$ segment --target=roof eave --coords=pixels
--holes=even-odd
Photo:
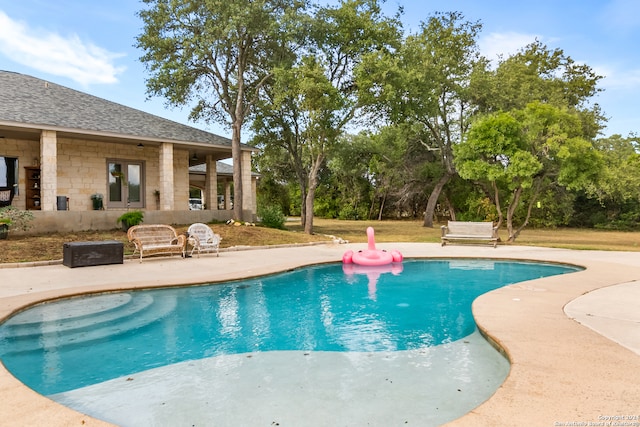
[[[197,146],[205,148],[216,148],[229,150],[232,146],[212,142],[190,141],[136,135],[132,135],[119,133],[70,128],[63,127],[44,124],[37,124],[0,120],[0,127],[7,127],[27,131],[32,131],[39,132],[43,130],[54,131],[67,135],[75,135],[79,137],[96,137],[104,139],[117,139],[129,141],[138,141],[152,143],[172,143],[182,145]],[[241,149],[245,151],[258,152],[257,148],[245,144],[241,144]]]

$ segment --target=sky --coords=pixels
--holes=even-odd
[[[142,33],[142,23],[136,14],[145,4],[136,0],[0,0],[0,70],[23,73],[169,119],[228,137],[232,131],[224,125],[188,122],[189,108],[167,107],[162,97],[148,98],[145,81],[149,76],[139,59],[143,52],[135,47],[136,37]],[[490,59],[497,59],[499,55],[507,57],[537,39],[552,49],[558,48],[577,62],[586,64],[603,77],[598,86],[603,90],[594,99],[609,119],[602,136],[640,134],[640,0],[549,0],[527,1],[501,0],[386,0],[384,11],[390,15],[403,8],[402,20],[406,31],[416,32],[421,24],[436,12],[459,11],[467,21],[479,21],[482,25],[479,40],[480,52]],[[247,143],[247,131],[242,138]]]

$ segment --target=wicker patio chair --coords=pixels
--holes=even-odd
[[[169,225],[161,224],[143,224],[130,227],[127,233],[129,241],[135,245],[134,254],[139,253],[141,263],[143,257],[162,254],[167,255],[180,255],[184,257],[186,245],[186,239],[184,235],[178,235],[175,229]]]
[[[219,246],[222,239],[218,234],[214,233],[212,229],[207,225],[203,223],[194,223],[187,229],[188,237],[188,241],[192,246],[190,255],[193,255],[194,251],[197,251],[199,258],[200,253],[211,252],[215,252],[217,257],[219,254]]]

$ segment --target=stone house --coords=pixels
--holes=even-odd
[[[218,175],[219,160],[231,158],[231,143],[229,139],[30,76],[12,72],[0,71],[0,92],[3,96],[0,105],[0,189],[11,189],[11,205],[32,211],[35,218],[31,232],[54,231],[75,231],[93,229],[111,229],[117,227],[117,218],[128,209],[142,209],[145,213],[144,223],[188,224],[193,222],[231,219],[233,214],[230,205],[232,182],[227,173]],[[251,154],[256,150],[248,145],[242,145],[243,168],[242,175],[244,216],[248,219],[256,216],[256,175],[251,173]],[[189,211],[189,187],[202,189],[206,210]],[[222,206],[218,200],[226,200]]]

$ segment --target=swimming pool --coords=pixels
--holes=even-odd
[[[7,368],[24,383],[42,394],[59,396],[64,401],[63,393],[122,378],[139,378],[145,373],[171,366],[201,366],[205,362],[237,365],[238,357],[264,360],[277,353],[283,361],[292,351],[307,360],[339,356],[372,361],[381,358],[410,357],[432,366],[437,365],[433,358],[437,347],[473,347],[476,339],[462,339],[476,333],[470,307],[473,299],[484,292],[510,283],[578,270],[567,266],[517,262],[464,260],[417,261],[405,261],[401,274],[344,274],[340,264],[315,266],[276,275],[220,285],[105,294],[39,305],[11,318],[0,327],[0,357]],[[473,358],[465,354],[465,363],[471,363]]]

